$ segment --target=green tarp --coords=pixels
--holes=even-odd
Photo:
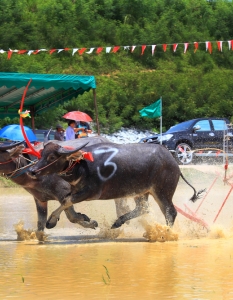
[[[0,73],[0,118],[9,117],[17,117],[23,92],[30,79],[32,79],[32,81],[27,92],[24,104],[24,109],[33,110],[34,115],[40,114],[44,111],[54,106],[61,104],[66,101],[70,100],[85,92],[96,88],[96,84],[94,76],[76,75],[53,74],[9,73]]]

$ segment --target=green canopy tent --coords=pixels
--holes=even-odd
[[[32,80],[26,95],[24,103],[24,110],[30,110],[30,114],[32,119],[32,128],[35,129],[34,117],[41,114],[52,107],[57,106],[82,94],[87,91],[93,90],[93,94],[96,117],[96,121],[98,134],[100,134],[99,129],[98,114],[96,98],[96,84],[94,76],[78,75],[52,74],[42,74],[20,73],[0,73],[0,118],[8,117],[13,118],[19,116],[18,112],[21,100],[24,90],[30,79]]]

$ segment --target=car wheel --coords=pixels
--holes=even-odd
[[[178,163],[178,164],[182,165],[186,165],[191,163],[193,159],[193,153],[191,148],[188,144],[184,143],[181,143],[177,145],[175,153],[175,158]]]

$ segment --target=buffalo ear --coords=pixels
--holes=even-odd
[[[10,157],[15,158],[19,157],[19,155],[21,155],[23,151],[24,148],[26,148],[22,145],[20,145],[14,148],[9,151]]]
[[[66,154],[70,155],[76,152],[77,152],[83,148],[89,143],[87,142],[83,144],[82,145],[75,149],[70,150],[65,148],[61,147],[57,150],[57,153],[60,155],[68,155]]]
[[[21,141],[21,142],[6,144],[4,143],[0,144],[0,151],[4,151],[9,150],[18,146],[25,142],[26,141]]]

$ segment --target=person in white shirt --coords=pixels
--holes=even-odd
[[[77,130],[76,126],[76,122],[74,120],[70,120],[68,123],[68,126],[66,130],[66,141],[69,140],[75,139],[75,133]]]

